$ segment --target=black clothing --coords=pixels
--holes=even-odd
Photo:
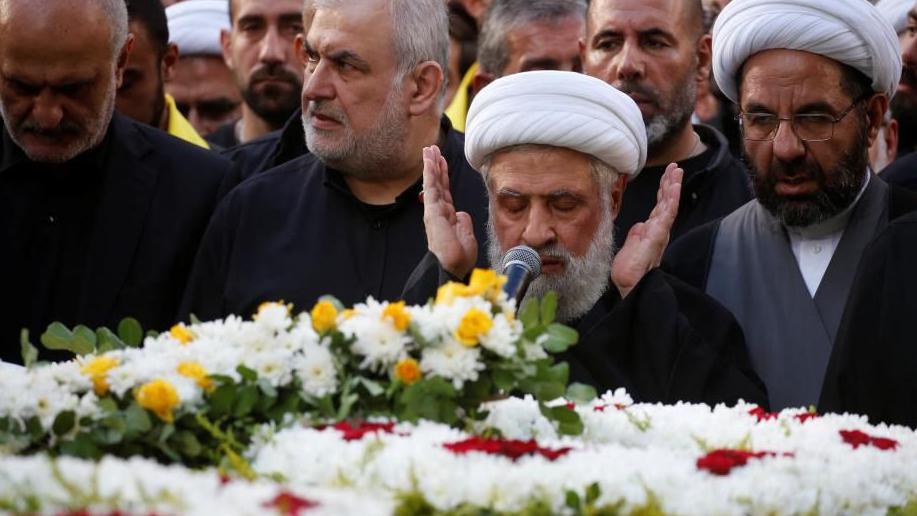
[[[593,385],[600,393],[623,386],[634,399],[643,402],[675,402],[734,403],[740,399],[768,407],[766,388],[752,369],[744,344],[743,333],[732,315],[712,298],[656,268],[647,274],[623,301],[614,287],[604,294],[590,311],[579,320],[569,324],[580,333],[580,342],[556,358],[570,364],[570,381]],[[428,253],[406,285],[404,298],[412,303],[422,303],[435,296],[437,286],[455,279],[440,266],[434,255]]]
[[[174,322],[178,304],[198,243],[215,206],[218,188],[231,163],[206,151],[116,114],[102,145],[62,165],[45,165],[31,162],[3,129],[0,152],[0,285],[4,286],[0,304],[0,358],[6,361],[20,361],[19,332],[28,327],[31,341],[36,344],[50,322],[114,327],[123,317],[135,317],[148,329],[163,330]],[[40,358],[68,358],[63,354],[41,352]]]
[[[905,188],[912,191],[917,191],[917,153],[911,153],[897,159],[881,171],[880,175],[887,183]]]
[[[393,205],[386,207],[368,207],[353,195],[341,173],[327,167],[310,153],[267,172],[255,175],[232,191],[218,208],[204,238],[186,294],[182,312],[207,319],[232,314],[250,316],[262,301],[282,300],[295,303],[296,309],[309,310],[321,295],[334,295],[346,305],[362,302],[371,295],[377,299],[397,300],[409,275],[427,250],[423,219],[423,206],[419,199],[420,180],[401,194]],[[448,163],[452,194],[457,209],[471,214],[478,240],[484,241],[487,215],[487,197],[482,178],[465,162],[463,135],[453,130],[445,119],[441,128],[442,151]],[[478,262],[484,263],[483,247]]]
[[[912,214],[895,221],[873,242],[863,255],[848,301],[826,375],[819,406],[821,412],[849,412],[868,415],[872,423],[882,422],[917,427],[917,339],[914,332],[914,317],[917,312],[917,215]]]
[[[235,170],[237,174],[236,183],[240,183],[251,176],[279,166],[309,152],[305,142],[305,136],[302,124],[302,111],[297,111],[290,119],[281,130],[275,131],[251,141],[223,151],[221,154],[236,164]]]
[[[622,300],[614,287],[575,325],[580,334],[580,342],[558,357],[571,365],[571,380],[592,385],[602,392],[624,386],[636,401],[674,403],[680,401],[714,404],[719,403],[733,404],[740,399],[766,407],[768,403],[765,386],[752,368],[744,343],[742,330],[729,311],[704,293],[655,268]]]
[[[716,239],[722,217],[696,228],[671,243],[666,250],[662,265],[663,269],[683,281],[699,289],[706,291],[708,277]],[[891,221],[917,210],[917,195],[894,185],[889,185],[888,220]]]
[[[730,153],[728,143],[723,135],[713,127],[695,124],[694,128],[707,148],[702,154],[678,163],[684,172],[679,211],[671,231],[672,241],[693,228],[728,214],[754,197],[747,168]],[[629,231],[634,224],[645,221],[655,206],[660,180],[667,166],[645,167],[634,180],[628,182],[622,202],[622,208],[615,222],[615,238],[616,248],[621,248]]]
[[[220,151],[232,148],[238,146],[240,142],[237,137],[236,126],[238,119],[218,127],[215,131],[205,136],[204,139],[212,146],[214,151]]]

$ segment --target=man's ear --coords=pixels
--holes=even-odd
[[[611,199],[611,208],[613,220],[616,220],[621,208],[624,193],[626,189],[627,183],[629,176],[624,174],[620,174],[612,186]]]
[[[478,71],[472,80],[472,97],[477,94],[485,87],[496,79],[494,75],[489,73]]]
[[[432,61],[426,61],[417,65],[411,75],[409,112],[413,116],[420,116],[429,113],[435,104],[439,102],[443,87],[445,76],[440,65]]]
[[[231,32],[223,28],[220,33],[220,39],[223,59],[229,69],[234,70],[231,49],[232,45],[231,38]]]
[[[167,47],[161,61],[161,73],[163,82],[170,82],[174,77],[174,70],[179,58],[179,51],[177,45],[171,42]]]
[[[883,93],[879,93],[872,96],[867,102],[866,109],[868,124],[867,132],[868,142],[868,146],[872,146],[876,139],[879,131],[884,121],[884,117],[889,104],[888,97]]]
[[[308,64],[308,57],[305,51],[305,35],[301,33],[295,37],[294,44],[294,52],[300,63],[305,68]]]
[[[697,74],[697,80],[698,82],[709,79],[711,73],[712,59],[712,35],[706,34],[698,39],[695,51],[698,65]]]
[[[125,42],[118,56],[116,64],[116,88],[120,88],[123,83],[124,72],[128,63],[130,54],[133,48],[134,40],[133,34],[128,34]]]

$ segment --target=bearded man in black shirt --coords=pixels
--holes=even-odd
[[[398,299],[409,275],[427,251],[421,201],[422,147],[439,144],[449,164],[452,198],[458,207],[472,215],[459,222],[482,239],[486,217],[486,193],[479,175],[464,161],[463,139],[442,115],[448,45],[448,16],[442,0],[363,0],[343,2],[317,0],[306,3],[304,14],[305,35],[296,39],[297,51],[306,69],[302,100],[304,134],[310,153],[245,181],[228,195],[216,212],[202,244],[182,310],[204,319],[232,314],[251,315],[261,302],[281,299],[307,310],[324,294],[336,295],[346,305],[364,300],[369,294],[379,299]]]
[[[68,325],[111,326],[127,315],[135,317],[145,326],[161,330],[172,324],[197,244],[217,199],[217,191],[230,163],[154,129],[114,114],[115,99],[132,43],[124,0],[44,0],[38,9],[33,0],[1,0],[0,9],[0,109],[4,122],[0,145],[0,357],[7,362],[19,360],[20,329],[27,328],[34,343],[50,322],[60,321]],[[45,353],[39,358],[59,358]]]

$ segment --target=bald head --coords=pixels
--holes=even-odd
[[[83,34],[87,30],[97,37],[104,31],[110,45],[113,56],[118,56],[128,38],[128,15],[125,0],[41,0],[41,9],[36,9],[35,0],[0,0],[0,33],[3,37],[2,41],[9,41],[5,36],[10,24],[50,38],[72,37],[75,33]]]

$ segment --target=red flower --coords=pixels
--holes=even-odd
[[[310,500],[299,497],[291,493],[285,491],[280,493],[272,500],[263,504],[264,507],[270,508],[274,508],[281,514],[285,516],[299,516],[301,513],[318,506],[319,504]]]
[[[550,449],[541,447],[533,440],[524,441],[520,440],[493,439],[477,437],[473,437],[462,441],[444,444],[445,448],[456,454],[463,454],[473,452],[480,452],[495,455],[500,455],[515,460],[525,455],[540,455],[551,461],[567,454],[571,448]]]
[[[733,468],[746,465],[749,460],[777,456],[776,453],[767,451],[753,452],[743,450],[723,449],[716,449],[699,458],[696,463],[696,467],[701,470],[708,470],[713,474],[723,476],[729,474]],[[793,453],[783,453],[782,456],[789,457],[793,457]]]
[[[756,417],[759,422],[778,418],[779,413],[765,411],[762,407],[756,407],[750,410],[749,414]]]
[[[872,446],[882,450],[894,450],[898,447],[898,442],[890,438],[873,437],[859,430],[840,430],[839,432],[844,442],[851,445],[855,449],[861,446]]]
[[[819,418],[820,416],[819,414],[810,412],[806,412],[808,413],[803,413],[795,415],[794,418],[798,420],[800,423],[804,423],[809,420]]]
[[[592,409],[596,412],[604,412],[606,408],[610,407],[607,405],[597,405]],[[622,404],[618,403],[617,403],[613,405],[613,407],[618,410],[622,410],[626,408],[626,406]]]
[[[369,433],[393,433],[394,423],[374,423],[362,422],[355,426],[349,422],[343,421],[330,426],[343,434],[342,438],[346,441],[360,440]],[[315,428],[318,430],[325,430],[329,425],[322,425]]]
[[[572,402],[569,402],[565,405],[568,410],[575,410],[576,406],[576,404]]]

